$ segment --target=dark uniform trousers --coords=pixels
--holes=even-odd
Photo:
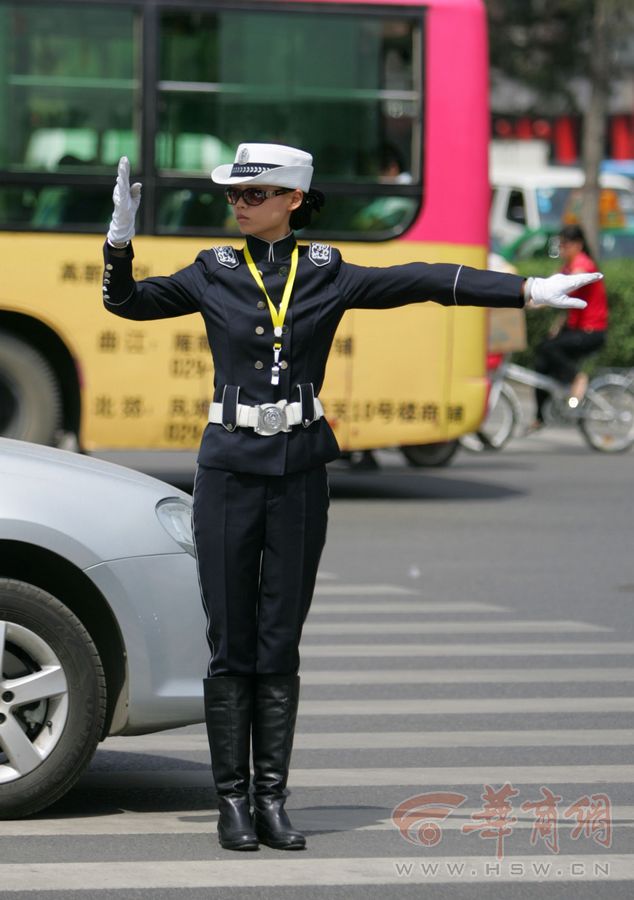
[[[299,661],[298,643],[311,600],[320,556],[325,540],[328,500],[325,464],[339,455],[336,439],[325,417],[271,436],[261,436],[249,428],[207,424],[199,450],[193,516],[201,590],[208,621],[208,635],[211,652],[210,675],[250,673],[289,674],[297,672]],[[271,383],[273,331],[268,307],[245,262],[243,251],[218,246],[200,253],[193,264],[168,277],[151,277],[135,283],[132,273],[132,247],[117,251],[105,244],[104,303],[109,312],[137,321],[198,313],[204,320],[214,363],[214,401],[223,401],[226,387],[239,388],[238,402],[249,405],[299,400],[298,386],[312,384],[317,397],[322,385],[329,351],[339,322],[348,308],[384,309],[431,299],[443,305],[522,307],[522,277],[483,271],[457,265],[415,263],[381,268],[361,267],[345,263],[336,249],[320,243],[300,247],[297,274],[283,330],[279,386]],[[279,305],[296,240],[293,234],[273,244],[248,236],[249,249],[272,301]]]
[[[299,670],[299,640],[312,598],[319,561],[325,541],[329,498],[326,469],[321,466],[283,476],[266,476],[225,471],[201,466],[197,468],[194,491],[193,522],[202,597],[207,617],[207,636],[211,652],[208,676],[231,674],[290,674]]]

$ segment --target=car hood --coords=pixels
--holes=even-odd
[[[181,547],[168,535],[156,517],[155,508],[159,500],[176,496],[191,505],[190,496],[167,483],[119,465],[69,452],[0,437],[0,539],[25,541],[43,546],[72,560],[83,568],[108,560],[133,556],[183,552]]]

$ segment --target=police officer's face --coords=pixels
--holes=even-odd
[[[272,242],[283,237],[290,231],[289,221],[291,212],[302,204],[303,193],[299,189],[273,196],[269,196],[258,206],[248,205],[242,196],[232,208],[239,228],[242,234],[250,234]],[[257,187],[263,191],[272,192],[280,189],[275,186],[259,185]],[[235,185],[240,190],[245,189],[248,185]]]

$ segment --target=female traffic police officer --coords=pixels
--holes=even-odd
[[[284,805],[299,693],[299,640],[309,608],[326,531],[328,492],[325,464],[339,456],[336,441],[318,399],[330,346],[343,313],[350,308],[384,309],[429,299],[447,306],[521,307],[525,305],[584,306],[566,295],[600,274],[529,279],[450,264],[414,263],[383,268],[365,268],[345,263],[336,249],[323,243],[299,246],[291,229],[304,226],[324,197],[311,189],[312,156],[301,150],[274,144],[240,144],[233,164],[215,168],[211,178],[224,186],[246,243],[242,249],[219,245],[201,252],[192,264],[169,277],[151,277],[135,283],[132,273],[134,222],[142,185],[129,185],[129,161],[121,159],[113,197],[115,208],[105,247],[104,303],[108,311],[139,321],[200,312],[204,319],[215,368],[214,398],[199,452],[193,503],[194,536],[211,659],[204,685],[205,711],[219,811],[218,840],[227,849],[252,850],[261,842],[278,849],[304,849],[305,837],[291,826]],[[251,740],[253,753],[253,819],[249,799]]]

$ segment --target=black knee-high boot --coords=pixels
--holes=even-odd
[[[250,738],[253,704],[253,679],[248,676],[218,676],[204,679],[204,691],[206,722],[211,755],[211,763],[218,800],[218,835],[221,846],[226,849],[237,850],[258,850],[258,840],[251,821],[249,794],[250,770]]]
[[[256,832],[260,842],[276,849],[293,850],[306,848],[305,836],[293,828],[284,807],[299,697],[299,675],[257,675],[255,682],[252,737],[253,741],[254,782],[254,819]]]

